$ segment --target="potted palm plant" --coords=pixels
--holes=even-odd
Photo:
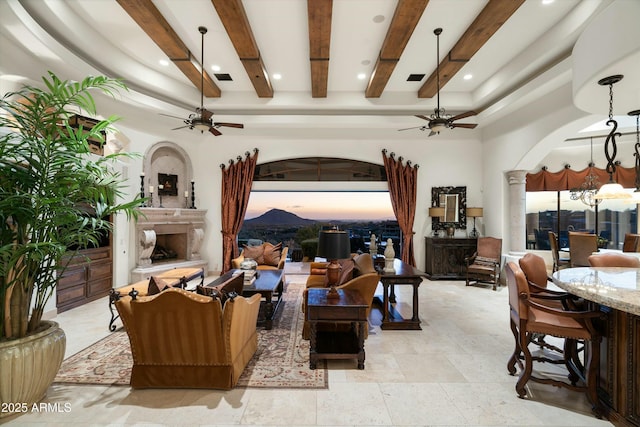
[[[57,278],[64,270],[71,251],[95,245],[103,233],[111,230],[110,218],[119,211],[134,217],[142,200],[136,197],[130,202],[121,202],[124,191],[124,180],[111,162],[118,156],[132,156],[127,153],[98,156],[90,154],[88,139],[105,141],[102,134],[118,118],[114,117],[99,122],[91,129],[70,127],[69,120],[76,112],[96,116],[96,107],[91,92],[99,91],[113,96],[126,88],[120,80],[103,77],[88,77],[80,82],[64,81],[51,72],[43,78],[44,88],[25,86],[18,91],[5,94],[0,101],[0,246],[0,388],[0,401],[28,405],[42,399],[58,370],[63,359],[66,339],[64,333],[55,322],[42,321],[44,309],[57,284]],[[3,408],[1,416],[11,413]]]

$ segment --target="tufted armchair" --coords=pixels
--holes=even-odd
[[[115,303],[129,338],[133,359],[133,366],[130,383],[132,388],[196,388],[229,389],[235,386],[241,374],[257,348],[256,324],[261,298],[258,293],[250,298],[237,297],[227,300],[223,308],[220,300],[178,288],[169,288],[158,294],[144,297],[126,296],[119,298]]]
[[[499,281],[501,260],[502,239],[491,237],[480,237],[477,241],[477,251],[470,257],[466,259],[466,285],[484,283],[488,283],[493,285],[495,291]]]

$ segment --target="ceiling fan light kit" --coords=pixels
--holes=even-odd
[[[478,114],[474,111],[469,111],[453,116],[446,114],[445,109],[440,107],[440,81],[439,66],[440,62],[439,45],[439,37],[442,32],[442,28],[436,28],[434,31],[437,41],[437,59],[436,79],[437,85],[437,106],[434,110],[434,113],[428,117],[424,115],[416,115],[415,117],[428,121],[427,125],[402,129],[398,129],[401,131],[419,128],[422,132],[429,128],[430,132],[428,136],[435,135],[448,128],[464,128],[471,129],[475,128],[478,124],[466,123],[453,123],[457,120]]]

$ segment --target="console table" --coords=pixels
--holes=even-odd
[[[433,280],[464,280],[466,277],[466,268],[465,258],[472,256],[475,252],[477,248],[477,238],[472,238],[425,237],[426,248],[425,253],[425,272],[428,279]]]

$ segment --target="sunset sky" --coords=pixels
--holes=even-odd
[[[250,219],[259,216],[273,208],[281,209],[295,214],[302,218],[318,220],[395,220],[388,192],[259,192],[253,191],[250,197],[249,204],[245,218]]]

